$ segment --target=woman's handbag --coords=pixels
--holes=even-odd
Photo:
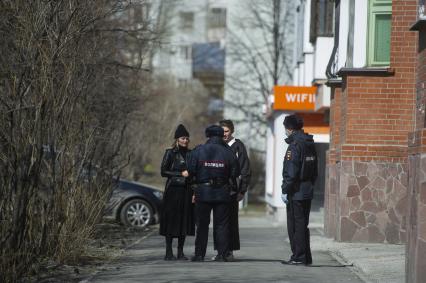
[[[182,176],[175,176],[170,178],[170,185],[173,186],[184,186],[186,183],[186,178]]]

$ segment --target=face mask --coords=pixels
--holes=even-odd
[[[286,129],[285,130],[285,134],[288,138],[292,133],[290,130]]]

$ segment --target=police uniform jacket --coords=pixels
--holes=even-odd
[[[207,202],[227,202],[231,201],[231,195],[236,193],[237,187],[237,178],[240,174],[239,166],[236,156],[229,146],[225,143],[221,137],[213,136],[206,143],[195,148],[192,153],[189,164],[189,173],[194,176],[196,185],[194,189],[196,201]]]
[[[287,194],[292,200],[308,200],[313,199],[313,192],[314,184],[318,174],[317,155],[315,150],[313,136],[306,134],[302,131],[296,131],[285,140],[288,146],[284,159],[283,170],[282,194]]]

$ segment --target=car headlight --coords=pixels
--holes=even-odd
[[[158,199],[162,200],[163,198],[163,192],[159,191],[154,191],[153,193]]]

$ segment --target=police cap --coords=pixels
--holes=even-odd
[[[215,125],[211,125],[205,129],[205,134],[207,138],[209,138],[213,136],[223,137],[224,135],[224,131],[222,127]]]

